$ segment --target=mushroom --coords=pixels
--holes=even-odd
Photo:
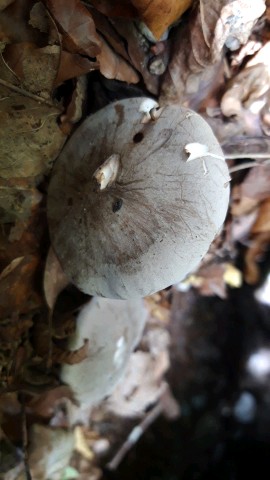
[[[220,147],[209,125],[197,113],[177,105],[151,108],[150,112],[142,112],[142,105],[154,104],[150,98],[133,98],[118,101],[109,105],[86,119],[76,131],[61,153],[54,167],[48,193],[48,221],[52,245],[63,269],[71,282],[84,292],[92,295],[123,299],[143,297],[179,281],[196,268],[223,224],[229,201],[229,178],[228,169]]]
[[[142,299],[129,300],[125,301],[99,298],[95,297],[83,307],[77,318],[75,334],[71,337],[68,345],[71,350],[80,348],[83,344],[85,339],[89,339],[88,357],[78,364],[62,366],[60,375],[63,382],[69,385],[76,399],[82,407],[94,406],[106,396],[110,394],[121,378],[133,350],[141,337],[146,320],[147,312]]]

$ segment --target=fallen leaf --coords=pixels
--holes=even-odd
[[[44,33],[48,33],[50,26],[49,16],[48,15],[46,9],[41,1],[37,1],[33,6],[30,12],[30,16],[29,23],[32,27],[39,29],[39,31]]]
[[[139,416],[152,404],[156,403],[164,390],[164,385],[162,379],[169,365],[166,351],[162,351],[157,357],[153,358],[149,352],[138,351],[133,353],[127,365],[125,375],[106,402],[106,409],[110,412],[123,417],[134,417]]]
[[[237,187],[235,187],[232,193],[233,203],[231,209],[231,213],[235,216],[245,215],[255,209],[259,204],[261,202],[269,197],[270,187],[270,164],[261,165],[250,170],[245,178],[241,184]]]
[[[111,47],[113,51],[125,59],[125,60],[130,61],[130,58],[127,51],[125,42],[123,38],[117,32],[113,27],[111,22],[106,16],[102,14],[94,8],[91,8],[90,11],[94,21],[97,31],[102,34],[102,36],[107,42]],[[97,2],[100,4],[103,2]]]
[[[269,197],[263,201],[262,202],[259,207],[259,210],[257,218],[251,230],[251,234],[255,234],[262,233],[270,232],[270,197]]]
[[[176,21],[180,18],[183,13],[191,6],[193,0],[131,0],[131,2],[138,12],[140,20],[144,21],[147,26],[151,31],[158,40],[164,34],[168,27],[172,25]]]
[[[36,416],[36,415],[45,418],[50,419],[59,404],[63,403],[63,399],[69,398],[68,399],[72,400],[72,396],[69,387],[61,385],[54,388],[51,388],[47,391],[41,394],[30,398],[26,405],[27,411]]]
[[[252,240],[248,249],[245,256],[245,264],[244,277],[245,281],[249,284],[254,285],[259,282],[260,278],[260,271],[259,262],[262,261],[266,253],[269,249],[270,241],[270,232],[268,231],[266,232],[258,233]]]
[[[223,96],[221,100],[220,107],[223,114],[228,117],[236,115],[241,115],[243,108],[248,108],[256,100],[268,91],[270,79],[270,73],[267,68],[263,63],[261,63],[253,66],[247,67],[234,77],[228,85],[228,88]]]
[[[238,49],[241,45],[245,45],[257,20],[264,12],[266,8],[264,0],[260,0],[254,3],[249,0],[235,0],[233,1],[229,1],[223,2],[223,7],[215,29],[213,47],[213,54],[215,58],[218,54],[219,55],[224,45],[233,51]],[[211,7],[208,0],[201,0],[201,5],[204,4],[204,9],[206,18],[210,12]],[[213,6],[217,4],[214,1]]]
[[[110,21],[121,37],[126,38],[128,54],[132,64],[137,71],[141,73],[142,76],[147,89],[151,94],[157,95],[159,91],[160,78],[156,75],[151,74],[148,68],[150,60],[154,57],[150,50],[151,44],[131,21],[119,19],[114,19]],[[165,52],[164,56],[166,61],[167,57]]]
[[[46,427],[41,425],[36,424],[31,427],[29,441],[30,445],[28,461],[32,478],[42,480],[50,478],[60,478],[65,469],[68,465],[74,448],[74,435],[72,431],[61,429],[54,429],[50,427]]]
[[[187,102],[191,105],[194,98],[198,97],[198,92],[201,92],[201,97],[206,96],[214,81],[224,45],[231,49],[237,43],[239,49],[240,44],[246,42],[253,26],[265,9],[265,2],[261,0],[256,4],[251,4],[249,0],[236,0],[232,2],[227,0],[211,1],[201,0],[199,5],[190,16],[188,21],[179,26],[172,38],[173,49],[170,63],[164,78],[160,100],[161,104],[173,101]]]
[[[3,57],[6,63],[20,81],[20,89],[24,88],[28,92],[39,95],[41,98],[50,99],[60,59],[60,47],[57,45],[51,45],[41,48],[37,48],[34,44],[25,42],[7,45],[3,53]]]
[[[96,31],[94,22],[88,9],[78,0],[69,0],[68,7],[65,0],[46,0],[47,7],[59,27],[62,34],[62,45],[64,49],[72,53],[77,53],[91,57],[96,57],[96,55],[100,53],[100,41]]]
[[[60,85],[67,80],[84,75],[90,72],[99,68],[99,62],[95,62],[85,57],[75,53],[72,53],[62,50],[60,60],[60,62],[58,70],[57,75],[54,81],[54,86],[56,87]]]
[[[74,124],[80,121],[82,117],[85,107],[87,96],[87,89],[88,85],[87,82],[87,78],[84,74],[75,80],[75,86],[70,100],[66,110],[60,117],[61,124],[60,125],[61,130],[66,134],[70,134]]]
[[[104,39],[102,40],[101,47],[101,52],[97,55],[97,59],[100,65],[100,71],[106,78],[110,79],[114,79],[124,81],[128,83],[135,83],[139,82],[139,77],[138,75],[131,65],[130,65],[121,57],[114,52]]]
[[[30,98],[22,92],[20,93],[14,93],[12,85],[1,89],[1,104],[0,121],[2,126],[0,134],[0,176],[4,178],[19,177],[29,177],[47,173],[62,147],[66,137],[60,129],[57,123],[57,118],[60,113],[59,109],[45,104],[40,103]]]
[[[30,216],[33,209],[35,207],[40,203],[42,196],[38,190],[29,184],[30,182],[16,180],[10,181],[0,179],[0,223],[9,223],[14,222],[17,220],[27,220]]]
[[[19,177],[28,177],[46,173],[62,147],[66,136],[62,133],[57,124],[57,119],[62,109],[52,103],[51,101],[33,93],[19,86],[19,82],[17,77],[0,57],[0,80],[1,90],[0,99],[1,103],[0,120],[2,126],[0,134],[0,176],[4,178]],[[33,73],[38,64],[32,71],[30,66],[30,76],[26,83],[29,86],[33,84],[35,91],[44,87],[44,83],[39,88],[35,81],[35,76]],[[54,76],[51,70],[48,78],[42,73],[47,80],[54,81]]]
[[[63,363],[67,365],[74,365],[79,363],[86,359],[88,357],[89,343],[88,339],[84,339],[84,345],[83,345],[79,348],[75,350],[70,351],[61,349],[55,345],[53,345],[53,353],[52,351],[53,362],[58,363]]]
[[[37,290],[35,278],[39,267],[39,263],[40,259],[36,256],[32,255],[26,255],[28,256],[15,258],[0,274],[0,317],[3,318],[13,315],[15,313],[27,313],[43,303],[40,294]]]

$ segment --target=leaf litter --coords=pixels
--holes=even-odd
[[[225,303],[231,289],[241,289],[245,284],[256,285],[261,281],[261,267],[269,251],[270,238],[269,113],[269,6],[262,0],[253,4],[247,0],[208,2],[177,1],[109,0],[83,2],[76,0],[69,2],[48,0],[42,2],[14,0],[0,2],[0,116],[1,122],[0,147],[0,284],[1,288],[0,311],[0,417],[4,418],[4,429],[11,430],[22,451],[24,447],[20,428],[13,426],[8,408],[9,389],[15,390],[16,418],[20,416],[21,391],[27,392],[26,413],[29,424],[29,468],[33,478],[58,478],[57,474],[98,479],[102,472],[93,465],[100,460],[97,444],[105,441],[107,452],[129,432],[125,418],[139,418],[148,425],[147,409],[153,404],[153,419],[164,411],[161,405],[166,373],[170,367],[170,339],[167,329],[171,321],[171,302],[181,294],[190,299],[195,291],[204,298],[219,296]],[[232,172],[230,209],[223,230],[214,242],[199,269],[174,288],[154,295],[147,300],[148,316],[147,326],[140,344],[127,365],[126,375],[109,398],[90,412],[82,412],[72,397],[69,387],[59,384],[59,369],[62,363],[82,363],[86,354],[87,342],[78,351],[68,352],[65,342],[74,331],[77,311],[86,299],[75,296],[50,252],[45,210],[48,175],[67,138],[80,120],[95,109],[93,95],[95,82],[99,84],[102,93],[101,104],[139,92],[153,97],[161,103],[177,102],[195,109],[209,122],[222,145]],[[24,468],[14,457],[14,478],[23,478]],[[102,428],[110,424],[122,425],[122,437],[113,429],[101,434]],[[85,425],[74,431],[64,429],[72,426],[75,418],[83,418]],[[50,345],[52,365],[48,372],[47,358]],[[46,420],[43,426],[36,420],[39,416]],[[236,259],[242,258],[242,268]],[[53,448],[48,455],[48,443]]]

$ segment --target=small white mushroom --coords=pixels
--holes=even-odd
[[[112,392],[124,373],[127,362],[133,350],[140,339],[145,324],[147,311],[141,299],[125,301],[99,298],[95,297],[83,307],[77,319],[76,332],[69,342],[69,349],[75,350],[83,345],[85,339],[89,340],[88,357],[76,365],[63,365],[61,371],[61,379],[70,386],[76,399],[82,407],[92,407]]]
[[[229,196],[228,180],[230,175],[220,147],[211,129],[201,116],[177,105],[166,106],[156,110],[159,114],[142,124],[143,115],[151,115],[153,99],[133,98],[113,103],[86,119],[68,142],[55,165],[48,193],[48,219],[52,245],[66,275],[79,289],[89,294],[112,298],[133,298],[146,296],[181,280],[199,264],[222,225],[227,211]],[[204,176],[199,161],[192,161],[187,152],[194,154],[194,144],[196,152],[195,158],[201,158],[208,174]]]

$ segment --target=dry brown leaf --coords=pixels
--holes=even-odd
[[[233,78],[232,82],[230,82],[229,87],[223,96],[221,102],[220,107],[223,114],[228,117],[236,115],[241,115],[243,108],[247,108],[256,100],[268,91],[270,79],[270,73],[267,68],[263,63],[262,63],[246,68]]]
[[[255,22],[265,9],[265,2],[261,0],[252,5],[249,0],[236,0],[232,2],[225,0],[211,1],[201,0],[200,5],[188,21],[180,25],[173,39],[173,48],[172,57],[162,87],[161,102],[178,101],[192,102],[193,98],[197,96],[200,90],[205,96],[211,86],[211,82],[215,81],[216,66],[220,61],[223,47],[233,48],[233,42],[245,43]]]
[[[0,178],[0,223],[10,223],[19,220],[27,220],[30,216],[33,209],[35,207],[40,203],[42,196],[38,190],[25,181],[23,186],[19,180],[16,185],[15,181],[11,182]]]
[[[74,365],[79,363],[86,359],[88,356],[89,342],[88,338],[84,340],[84,345],[77,349],[72,351],[64,350],[61,349],[55,345],[53,345],[53,351],[52,355],[53,359],[53,362],[58,363],[64,363],[68,365]]]
[[[47,63],[47,57],[52,59],[53,55],[44,54],[42,58],[43,64],[38,60],[36,51],[32,44],[23,44],[24,46],[20,52],[18,66],[18,74],[26,75],[23,80],[25,88],[20,83],[17,76],[4,60],[0,58],[0,82],[1,88],[0,99],[1,103],[0,118],[1,127],[0,138],[0,176],[5,178],[34,176],[48,172],[51,164],[58,154],[65,140],[65,136],[60,130],[57,124],[57,118],[62,109],[55,105],[48,99],[38,95],[32,91],[39,93],[43,92],[44,96],[49,95],[56,72],[51,66],[45,74]],[[33,57],[29,56],[33,61],[33,65],[29,64],[29,59],[24,63],[29,46],[31,53],[35,52]],[[13,46],[11,45],[8,50],[7,60],[11,61],[12,57]],[[37,68],[43,71],[36,75]]]
[[[252,228],[251,233],[254,234],[270,232],[270,197],[267,198],[267,199],[263,201],[260,205],[257,219]]]
[[[156,75],[151,74],[148,68],[150,60],[153,56],[150,50],[151,45],[138,29],[135,27],[134,22],[120,19],[113,19],[111,22],[117,31],[125,40],[127,44],[128,53],[132,64],[137,71],[141,73],[142,76],[147,89],[151,93],[155,95],[159,93],[160,78]],[[166,61],[167,56],[166,52],[164,57]]]
[[[124,81],[128,83],[136,83],[140,80],[138,75],[131,65],[130,65],[120,56],[114,52],[105,40],[102,40],[101,45],[101,52],[97,55],[97,59],[100,65],[100,71],[106,78],[110,79],[114,79]]]
[[[46,9],[41,1],[37,1],[33,6],[30,12],[30,15],[29,24],[35,28],[39,29],[39,31],[44,33],[48,33],[50,26],[49,17],[47,13]]]
[[[66,0],[46,0],[46,5],[57,24],[62,34],[62,44],[64,49],[73,53],[77,53],[91,57],[95,57],[100,51],[100,41],[97,35],[94,22],[90,13],[86,7],[78,0],[69,0],[68,6]]]
[[[10,86],[1,88],[0,100],[1,102],[0,121],[1,125],[0,140],[0,174],[3,178],[20,177],[30,177],[48,172],[53,162],[62,147],[66,137],[57,125],[57,118],[60,113],[58,108],[40,103],[27,96],[27,92],[21,91],[21,93],[14,92],[12,83]]]
[[[26,255],[28,256],[15,258],[0,274],[0,317],[7,317],[17,313],[26,313],[41,305],[43,302],[41,297],[36,287],[36,276],[39,266],[40,260],[37,256],[31,255]]]
[[[125,44],[124,40],[116,31],[113,27],[111,23],[106,16],[101,14],[100,12],[93,8],[91,8],[91,14],[94,20],[97,31],[101,33],[104,38],[112,48],[114,52],[118,54],[126,60],[128,61],[130,60]],[[97,3],[102,3],[101,1]]]
[[[16,344],[16,342],[20,341],[23,334],[29,330],[33,323],[32,319],[26,316],[27,317],[13,317],[6,322],[0,322],[0,341],[1,349],[4,348],[4,345],[10,348],[10,344]]]
[[[269,248],[270,242],[270,231],[265,232],[256,234],[252,240],[250,245],[245,256],[245,266],[244,277],[246,282],[253,285],[259,282],[260,278],[260,270],[258,262],[260,262],[263,258]]]
[[[192,0],[131,0],[131,2],[136,9],[138,13],[140,18],[147,26],[150,29],[154,36],[158,39],[164,34],[168,27],[181,17],[181,15],[192,5]]]
[[[49,419],[52,415],[55,409],[60,402],[65,398],[72,399],[71,391],[70,391],[69,387],[64,385],[60,385],[45,392],[38,396],[31,398],[27,403],[27,410],[31,412],[31,414],[40,416]]]
[[[245,279],[247,283],[252,284],[256,284],[260,279],[260,271],[258,263],[263,259],[266,252],[270,246],[270,200],[269,196],[264,200],[259,205],[257,218],[251,229],[251,241],[248,249],[245,256]]]
[[[75,86],[72,94],[71,99],[64,114],[60,118],[61,122],[60,127],[65,134],[70,134],[74,124],[80,121],[82,117],[86,102],[88,85],[86,76],[80,76],[75,81]]]
[[[87,58],[75,53],[72,53],[62,50],[61,54],[59,67],[58,70],[57,75],[54,81],[54,86],[56,87],[62,84],[66,80],[81,76],[99,68],[99,62],[95,62]]]
[[[245,215],[252,211],[258,206],[261,201],[265,200],[269,197],[270,187],[270,164],[265,164],[251,169],[240,186],[235,187],[232,194],[233,204],[231,209],[231,213],[236,216]]]
[[[60,47],[57,45],[51,45],[41,48],[37,48],[34,44],[27,42],[23,42],[15,44],[7,45],[3,53],[3,57],[6,63],[20,81],[20,87],[32,93],[37,94],[46,99],[50,98],[58,68],[60,57]]]

